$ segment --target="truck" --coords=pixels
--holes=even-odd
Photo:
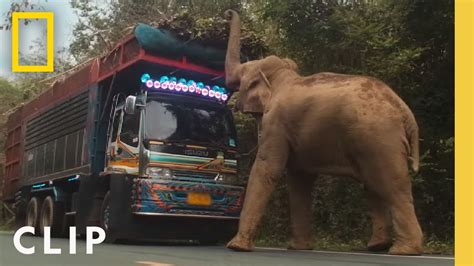
[[[107,54],[93,59],[66,74],[38,97],[19,107],[9,117],[7,123],[6,159],[2,190],[2,201],[12,204],[18,224],[35,227],[39,235],[44,234],[44,227],[49,226],[53,237],[65,234],[70,226],[75,226],[79,235],[84,235],[88,226],[100,226],[106,231],[106,241],[113,242],[119,239],[187,239],[210,243],[226,240],[234,234],[237,227],[244,196],[244,187],[237,174],[237,138],[232,113],[227,104],[232,92],[225,88],[224,61],[225,51],[201,43],[181,41],[170,31],[139,24],[130,35],[124,38]]]

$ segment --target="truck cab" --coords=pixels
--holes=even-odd
[[[163,75],[154,79],[147,72],[141,75],[138,95],[118,96],[116,104],[111,110],[108,132],[107,158],[102,176],[126,176],[130,178],[130,201],[124,204],[130,204],[130,211],[134,216],[157,217],[175,219],[213,220],[214,223],[224,220],[221,226],[227,227],[227,237],[231,236],[239,218],[243,197],[243,183],[239,179],[237,173],[237,137],[232,114],[226,103],[228,96],[226,89],[217,85],[210,86],[203,83],[178,77]],[[106,200],[101,212],[101,224],[104,229],[110,227],[112,205],[124,200],[109,201],[111,190],[105,194]]]

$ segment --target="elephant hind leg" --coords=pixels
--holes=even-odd
[[[407,159],[401,155],[400,158],[393,158],[393,152],[391,156],[380,156],[372,161],[372,171],[367,172],[372,172],[370,178],[364,178],[367,182],[367,188],[375,192],[383,198],[388,205],[392,216],[392,221],[394,229],[395,241],[393,245],[389,250],[389,254],[398,255],[418,255],[422,253],[422,247],[423,235],[416,216],[413,201],[411,180],[408,171]]]
[[[372,222],[372,235],[367,245],[367,250],[376,252],[381,251],[386,251],[392,246],[391,227],[391,217],[389,207],[387,203],[383,197],[381,197],[371,190],[366,189],[367,199],[370,210],[370,215]]]
[[[421,255],[423,251],[422,247],[423,235],[417,219],[415,213],[411,191],[411,185],[410,187],[410,191],[405,190],[397,192],[391,205],[391,209],[395,234],[395,244],[389,249],[389,254],[396,255]]]
[[[309,250],[313,249],[313,239],[311,218],[312,214],[311,202],[312,202],[311,194],[314,180],[313,177],[293,171],[289,171],[287,179],[288,180],[289,196],[290,210],[291,220],[292,238],[288,247],[288,249],[297,250]]]

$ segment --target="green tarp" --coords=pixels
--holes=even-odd
[[[171,32],[167,30],[159,29],[143,24],[138,24],[135,29],[134,33],[141,47],[146,50],[168,58],[178,58],[184,56],[191,62],[216,69],[224,69],[225,54],[225,50],[203,45],[192,41],[188,42],[184,42],[180,40]]]

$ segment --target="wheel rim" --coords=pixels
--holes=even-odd
[[[35,211],[33,206],[32,205],[29,209],[28,207],[27,220],[26,225],[29,226],[33,226],[34,228],[35,224]]]
[[[51,207],[48,203],[45,207],[44,211],[43,209],[42,222],[42,227],[44,228],[46,226],[50,227],[52,222],[51,215],[52,214],[51,209]]]
[[[107,205],[104,211],[103,216],[103,222],[104,230],[108,230],[109,225],[110,213],[110,207],[111,206]]]

